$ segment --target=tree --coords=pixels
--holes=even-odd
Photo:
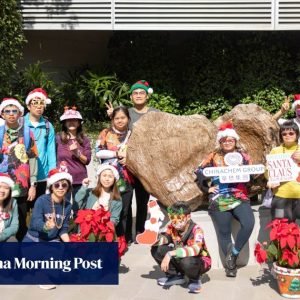
[[[24,45],[26,41],[23,31],[22,24],[22,17],[18,5],[18,1],[14,0],[1,0],[0,3],[0,84],[0,97],[2,98],[10,94],[10,81],[15,71],[17,66],[17,62],[22,56],[22,50]]]

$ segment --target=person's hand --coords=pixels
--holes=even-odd
[[[118,156],[118,161],[121,165],[125,166],[126,164],[126,157]]]
[[[72,143],[69,147],[69,150],[77,157],[81,156],[80,155],[80,151],[79,150],[77,141],[73,140],[72,139]]]
[[[112,104],[110,100],[109,103],[105,103],[107,110],[107,114],[110,119],[112,115],[114,109]]]
[[[33,201],[35,199],[36,195],[36,188],[35,186],[31,186],[28,191],[28,194],[27,201]]]
[[[82,180],[82,185],[86,187],[89,185],[90,181],[88,178],[86,178]]]
[[[271,184],[268,180],[267,185],[267,187],[272,189],[276,188],[280,186],[280,182],[272,182]]]
[[[292,155],[293,156],[291,156],[294,161],[298,164],[300,163],[300,150],[296,150]]]
[[[288,96],[286,96],[284,101],[281,106],[281,110],[283,114],[289,111],[290,107],[290,101]]]
[[[212,186],[214,187],[210,187],[208,191],[210,193],[215,193],[217,191],[218,187],[219,186]]]
[[[46,217],[47,219],[46,223],[45,221],[45,226],[47,230],[50,230],[54,228],[55,226],[54,217],[52,213],[51,215],[50,215]]]
[[[161,269],[163,272],[167,272],[169,268],[169,264],[171,259],[168,254],[168,252],[163,259],[161,263]]]

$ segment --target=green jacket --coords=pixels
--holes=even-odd
[[[15,199],[13,199],[12,206],[12,210],[13,211],[9,212],[10,216],[9,218],[4,220],[4,228],[2,232],[0,234],[0,242],[4,242],[9,238],[17,233],[19,225],[18,214],[18,210],[17,203]]]
[[[79,207],[79,209],[91,209],[98,200],[98,198],[92,193],[92,189],[82,186],[76,194],[75,196],[75,200],[77,203]],[[121,199],[119,200],[111,200],[109,203],[109,210],[111,214],[111,218],[110,216],[111,221],[115,224],[115,227],[119,222],[120,216],[122,208],[122,203]]]

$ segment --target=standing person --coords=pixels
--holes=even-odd
[[[204,235],[203,231],[200,226],[194,223],[191,218],[191,210],[185,202],[179,201],[166,209],[171,222],[170,222],[165,233],[161,233],[156,244],[152,246],[151,251],[152,256],[160,266],[162,271],[165,272],[166,276],[158,279],[157,283],[162,286],[170,286],[178,284],[184,284],[185,282],[184,276],[186,276],[189,280],[188,290],[192,293],[199,293],[201,290],[201,276],[211,268],[211,259],[205,244]]]
[[[73,198],[82,185],[82,180],[87,177],[87,166],[90,162],[91,158],[91,148],[90,141],[84,133],[83,131],[82,124],[83,120],[81,115],[74,106],[70,109],[67,105],[63,114],[60,119],[62,125],[62,129],[60,133],[56,136],[57,150],[57,166],[64,166],[71,175],[73,179],[72,190],[67,199],[71,199],[71,193]]]
[[[102,164],[110,164],[117,168],[120,176],[117,183],[121,194],[122,202],[121,222],[117,228],[117,235],[121,236],[125,235],[126,243],[132,243],[132,217],[133,177],[126,167],[126,144],[131,132],[128,128],[130,119],[128,109],[124,107],[116,107],[113,111],[111,117],[112,122],[110,127],[101,131],[96,144],[96,156],[101,160]]]
[[[232,123],[228,122],[223,124],[219,129],[217,136],[217,141],[220,145],[216,150],[209,154],[207,158],[202,162],[196,172],[200,189],[205,193],[209,193],[209,212],[217,228],[222,251],[225,257],[225,269],[227,277],[236,277],[237,270],[236,261],[240,252],[249,239],[254,227],[254,216],[250,204],[250,200],[248,196],[248,188],[247,184],[243,182],[227,183],[221,183],[219,176],[212,177],[210,184],[208,184],[210,180],[203,175],[203,169],[207,167],[223,167],[227,166],[224,159],[226,154],[233,153],[237,153],[241,161],[241,165],[249,165],[251,162],[249,155],[242,150],[238,144],[239,137],[237,133],[234,129]],[[234,245],[232,242],[231,237],[232,232],[231,227],[231,223],[233,218],[237,219],[241,226]]]
[[[19,223],[18,218],[18,209],[16,200],[12,196],[12,190],[14,186],[14,183],[8,174],[0,173],[0,242],[17,242],[15,236],[18,230]]]
[[[289,182],[276,183],[272,183],[268,182],[267,186],[272,189],[274,196],[272,200],[271,209],[272,219],[279,218],[286,218],[290,221],[296,221],[296,219],[300,219],[300,186],[299,182],[295,181],[287,181]],[[279,131],[281,145],[272,149],[270,154],[278,154],[285,153],[290,154],[299,165],[300,161],[296,159],[294,155],[299,149],[298,138],[299,140],[299,128],[296,123],[291,120],[283,123],[280,127],[280,133]]]
[[[111,215],[110,219],[116,227],[118,225],[122,208],[122,203],[120,194],[117,186],[117,182],[119,179],[119,174],[116,168],[110,165],[104,164],[105,165],[100,165],[97,171],[98,178],[96,187],[93,189],[88,189],[89,182],[88,178],[84,179],[82,183],[82,186],[75,196],[75,200],[78,204],[79,209],[90,209],[97,210],[102,206],[106,211],[110,211]]]
[[[45,194],[46,190],[47,177],[49,170],[50,170],[56,167],[56,155],[53,154],[56,152],[55,139],[55,134],[54,129],[52,125],[43,115],[47,104],[51,104],[51,101],[48,97],[46,91],[41,88],[36,88],[29,93],[25,101],[29,112],[25,115],[24,120],[25,123],[30,129],[33,133],[37,147],[38,151],[38,155],[37,159],[38,167],[36,194],[34,201],[28,202],[28,210],[32,209],[37,198],[42,195]]]
[[[129,108],[129,114],[130,118],[129,129],[134,131],[134,125],[141,117],[147,113],[152,111],[157,112],[158,110],[147,105],[149,97],[153,92],[153,90],[150,86],[148,82],[144,80],[139,80],[131,86],[130,91],[130,98],[133,104],[133,107]],[[145,189],[142,184],[136,176],[134,179],[134,185],[136,200],[137,207],[136,216],[136,235],[142,233],[144,230],[144,225],[147,218],[147,204],[149,200],[150,195]],[[111,116],[113,109],[111,104],[107,106],[108,110],[107,111],[108,115]]]
[[[22,240],[26,233],[27,229],[26,221],[27,211],[27,201],[34,201],[36,193],[37,171],[37,149],[33,134],[28,126],[19,123],[19,119],[23,116],[24,110],[18,100],[11,98],[4,98],[0,106],[0,114],[5,121],[5,125],[0,127],[0,147],[1,151],[0,164],[0,172],[9,174],[12,179],[15,183],[12,194],[17,201],[19,218],[19,228],[16,236],[19,241]]]

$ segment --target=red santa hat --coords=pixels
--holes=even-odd
[[[217,142],[220,142],[220,140],[226,137],[231,137],[237,140],[239,140],[239,137],[233,126],[232,122],[230,121],[228,121],[224,123],[219,127],[219,131],[217,135]]]
[[[3,183],[7,184],[11,189],[13,188],[15,184],[14,182],[9,175],[4,173],[0,173],[0,182]]]
[[[28,94],[28,95],[25,101],[26,105],[29,105],[30,101],[36,98],[37,98],[41,99],[45,101],[45,104],[51,104],[51,99],[49,99],[47,94],[45,90],[41,88],[37,88],[33,90]]]
[[[112,172],[114,176],[116,181],[120,180],[119,179],[119,174],[117,170],[114,166],[107,164],[102,164],[98,167],[97,172],[98,177],[103,171],[108,170],[112,171]]]
[[[24,113],[24,108],[17,99],[11,98],[4,98],[1,103],[0,106],[0,114],[1,114],[3,110],[6,106],[13,105],[17,107],[21,113],[22,117]]]
[[[294,97],[294,101],[292,105],[292,109],[296,110],[295,109],[298,104],[299,106],[300,104],[300,94],[295,94]]]
[[[55,169],[50,170],[48,174],[47,185],[48,188],[56,182],[64,179],[69,181],[72,185],[72,183],[73,180],[71,174],[68,173],[64,171],[61,171],[61,170],[57,168]]]

